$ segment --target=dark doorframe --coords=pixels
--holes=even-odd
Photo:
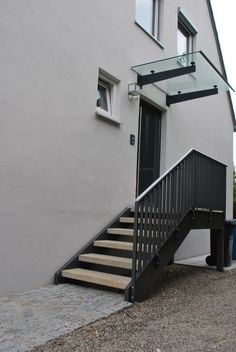
[[[161,111],[149,104],[141,100],[140,103],[139,126],[138,150],[137,171],[136,196],[140,194],[148,187],[159,177],[160,173],[160,160],[161,138]]]

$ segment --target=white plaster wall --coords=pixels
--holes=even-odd
[[[72,0],[10,0],[0,2],[0,42],[1,46],[0,69],[0,213],[1,229],[0,264],[3,269],[0,274],[0,293],[19,291],[46,284],[52,281],[54,272],[120,211],[133,202],[135,193],[137,146],[129,146],[129,134],[133,132],[137,136],[139,104],[127,100],[127,84],[136,80],[136,75],[129,69],[132,65],[176,55],[177,6],[184,6],[191,14],[199,30],[197,47],[207,53],[214,63],[219,64],[205,0],[199,0],[197,9],[195,1],[183,0],[164,1],[161,41],[166,49],[162,49],[134,23],[135,0],[97,0],[93,2]],[[232,166],[232,124],[225,94],[218,96],[176,105],[163,115],[162,166],[163,171],[191,147],[195,147],[220,159]],[[119,108],[122,125],[118,127],[97,119],[95,113],[96,91],[99,66],[120,80],[119,88],[120,94]],[[231,176],[229,167],[228,182],[228,213],[231,217]],[[193,244],[189,243],[181,256],[185,256],[192,252]],[[158,94],[155,103],[162,105]],[[145,95],[153,95],[150,88]]]

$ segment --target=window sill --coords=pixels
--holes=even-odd
[[[144,32],[145,32],[146,35],[150,37],[148,38],[150,38],[162,49],[164,49],[165,48],[163,44],[157,39],[144,29],[140,24],[135,21],[135,24]]]
[[[96,114],[97,118],[102,119],[113,124],[117,126],[120,126],[121,124],[121,122],[117,119],[113,117],[110,113],[100,108],[97,108],[96,110]]]

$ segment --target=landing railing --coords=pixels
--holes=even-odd
[[[226,199],[226,165],[206,155],[195,150],[191,150],[183,157],[176,164],[157,180],[136,199],[135,203],[134,242],[132,277],[133,284],[137,277],[158,253],[161,248],[191,209],[206,209],[210,211],[220,211],[225,213]]]

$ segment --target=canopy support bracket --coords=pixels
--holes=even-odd
[[[180,90],[179,93],[175,95],[166,95],[166,104],[168,107],[172,104],[173,104],[185,101],[196,99],[207,96],[218,94],[218,90],[217,86],[213,86],[215,87],[211,89],[196,91],[195,92],[183,93],[182,95]]]
[[[138,75],[137,80],[137,82],[141,89],[144,85],[145,85],[157,82],[176,77],[184,75],[191,73],[196,72],[196,66],[194,62],[191,62],[191,66],[181,67],[176,69],[166,70],[168,71],[156,72],[154,71],[149,74],[144,76]]]

